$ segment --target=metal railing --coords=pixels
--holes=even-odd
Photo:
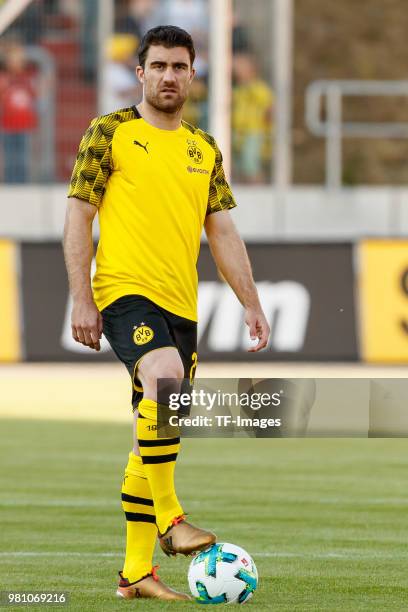
[[[326,138],[326,184],[329,189],[334,190],[340,189],[342,185],[342,140],[346,137],[398,139],[408,139],[408,123],[393,122],[347,122],[343,120],[343,97],[348,96],[408,96],[408,80],[400,81],[340,80],[318,80],[309,85],[306,91],[305,102],[305,118],[307,126],[314,135]],[[321,114],[323,97],[326,96],[326,119],[323,121]]]

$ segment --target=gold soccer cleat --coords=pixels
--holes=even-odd
[[[216,542],[216,534],[196,527],[185,520],[185,515],[173,519],[172,524],[166,532],[159,536],[159,543],[164,553],[168,556],[173,556],[179,553],[186,555],[191,555],[196,552],[204,550]]]
[[[154,598],[162,600],[189,600],[193,599],[189,595],[175,591],[162,582],[156,572],[159,566],[154,566],[152,569],[152,573],[135,582],[130,583],[128,579],[124,577],[122,572],[119,572],[120,579],[116,593],[118,597],[126,599],[143,598]]]

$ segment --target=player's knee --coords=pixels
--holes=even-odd
[[[183,365],[180,359],[173,359],[175,360],[160,363],[160,362],[153,365],[148,371],[144,372],[144,378],[146,383],[155,385],[159,379],[182,379],[184,376],[184,370]]]
[[[165,364],[160,364],[153,370],[152,374],[156,382],[159,379],[182,379],[184,376],[184,370],[182,364],[180,360],[180,363],[177,362]]]

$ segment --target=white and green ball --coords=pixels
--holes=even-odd
[[[258,583],[258,573],[254,562],[250,555],[241,547],[228,543],[217,543],[195,556],[190,565],[188,573],[188,579],[191,592],[197,603],[205,604],[234,603],[242,604],[248,601],[253,595]]]

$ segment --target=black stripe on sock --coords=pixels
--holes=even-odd
[[[174,454],[163,455],[151,456],[142,456],[142,460],[143,464],[157,464],[175,461],[178,455],[178,453],[174,453]]]
[[[138,443],[140,447],[149,447],[164,446],[168,446],[181,443],[180,442],[180,438],[178,437],[176,438],[167,439],[143,440],[139,440],[138,438]]]
[[[146,498],[138,497],[126,494],[127,493],[122,493],[121,496],[122,501],[150,506],[153,506],[153,500]]]
[[[156,523],[156,517],[153,515],[146,514],[142,513],[139,513],[125,512],[126,520],[128,521],[135,522],[139,522]]]

